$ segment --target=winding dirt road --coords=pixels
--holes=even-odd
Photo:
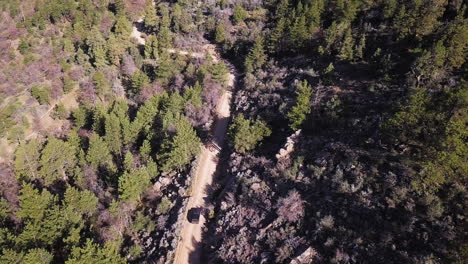
[[[198,164],[195,170],[191,185],[191,195],[185,209],[182,226],[177,247],[174,256],[173,264],[198,264],[200,261],[200,243],[202,239],[202,229],[206,220],[203,216],[200,216],[200,221],[196,224],[190,223],[187,219],[188,210],[194,207],[205,207],[205,199],[207,195],[206,191],[207,187],[211,185],[218,163],[218,156],[224,143],[230,118],[230,105],[232,94],[230,90],[234,87],[235,81],[237,74],[235,67],[227,61],[222,61],[227,65],[229,72],[226,79],[228,88],[224,92],[218,104],[216,111],[217,115],[214,124],[213,137],[212,141],[221,149],[211,148],[203,145]],[[203,58],[210,54],[214,63],[218,63],[221,59],[214,44],[207,44],[203,46],[203,52],[192,52],[176,49],[168,49],[168,53],[177,53],[196,58]],[[134,24],[131,37],[135,38],[139,44],[144,45],[145,40],[138,28]],[[138,20],[141,24],[142,19]]]
[[[195,172],[191,187],[191,192],[192,196],[189,199],[184,215],[183,226],[179,238],[180,239],[175,253],[174,264],[185,264],[189,263],[194,264],[199,263],[200,255],[200,242],[202,239],[202,228],[205,222],[205,218],[201,215],[199,223],[195,224],[188,222],[186,217],[189,209],[195,207],[204,207],[204,199],[207,195],[205,191],[207,186],[211,185],[212,181],[218,162],[218,155],[221,150],[215,149],[211,149],[204,146]],[[215,123],[214,136],[214,140],[217,145],[222,147],[224,143],[230,116],[230,109],[231,91],[226,91],[223,95],[218,105],[217,110],[218,116]]]

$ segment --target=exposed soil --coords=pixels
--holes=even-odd
[[[205,201],[207,187],[211,185],[218,162],[218,157],[220,150],[213,148],[211,149],[204,146],[201,154],[197,168],[195,170],[195,174],[191,188],[191,196],[187,205],[185,215],[187,215],[189,209],[195,207],[205,207],[204,201]],[[191,223],[185,218],[179,238],[180,238],[176,251],[174,261],[175,264],[195,263],[199,263],[200,255],[200,242],[202,239],[202,228],[206,221],[203,216],[197,224]],[[218,146],[222,147],[224,143],[230,116],[230,111],[231,91],[226,91],[219,102],[217,110],[218,116],[215,123],[214,136],[213,140]]]

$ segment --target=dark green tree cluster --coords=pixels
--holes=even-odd
[[[422,157],[424,170],[414,176],[413,185],[417,190],[431,192],[436,191],[446,185],[455,183],[459,184],[465,181],[468,170],[465,160],[468,145],[466,141],[467,135],[467,114],[468,92],[465,81],[457,89],[446,91],[440,91],[433,95],[426,89],[419,88],[414,91],[409,100],[387,123],[388,131],[401,142],[413,146],[419,147],[423,153]]]
[[[293,8],[293,3],[288,0],[278,0],[276,11],[274,17],[276,25],[272,30],[272,34],[270,35],[269,42],[272,49],[271,52],[281,53],[285,51],[299,51],[306,47],[310,42],[315,32],[321,27],[325,4],[325,0],[309,1],[306,2],[298,1],[297,6]],[[340,3],[345,1],[336,1]],[[351,3],[355,1],[347,1]]]
[[[75,126],[65,140],[51,137],[45,142],[35,139],[20,144],[15,153],[15,165],[17,178],[23,183],[19,199],[19,210],[13,213],[7,205],[1,207],[2,234],[0,242],[2,246],[1,259],[21,262],[37,258],[44,259],[45,263],[50,263],[56,258],[66,258],[68,263],[84,263],[88,261],[103,261],[103,263],[126,263],[120,255],[121,244],[116,241],[110,241],[103,246],[97,244],[84,234],[83,230],[89,230],[94,223],[97,205],[107,206],[114,211],[131,204],[142,204],[144,195],[160,172],[169,172],[182,169],[191,162],[200,150],[200,141],[191,124],[182,113],[186,102],[190,100],[195,103],[200,100],[201,86],[197,83],[192,93],[187,93],[186,99],[177,93],[155,96],[139,107],[134,120],[129,119],[129,105],[122,99],[114,100],[110,106],[102,105],[90,106],[74,112]],[[115,188],[114,201],[111,205],[99,200],[89,189],[106,188],[109,193]],[[10,218],[12,214],[20,220],[25,228],[11,229],[5,227],[12,224]],[[91,170],[99,172],[98,181],[91,184],[85,172]],[[165,204],[163,214],[170,212],[171,202],[166,199],[160,203]],[[130,150],[141,150],[141,157],[138,162]],[[84,136],[77,133],[77,129],[88,129],[90,135]],[[125,216],[115,211],[116,219]],[[59,192],[56,186],[64,186]]]
[[[98,201],[94,194],[87,190],[81,191],[73,187],[68,186],[62,199],[52,194],[44,188],[41,192],[31,184],[24,183],[20,192],[19,203],[19,209],[14,215],[19,218],[25,226],[20,230],[11,230],[3,229],[2,238],[0,241],[3,251],[0,259],[6,263],[53,263],[55,257],[51,249],[58,244],[68,247],[79,247],[81,237],[81,233],[88,223],[88,218],[96,213],[96,208]],[[118,252],[113,251],[114,258],[120,258]]]
[[[262,141],[264,137],[271,135],[271,131],[268,127],[263,121],[246,119],[243,114],[239,114],[233,121],[234,122],[230,125],[229,132],[234,148],[237,152],[242,153],[252,150]]]

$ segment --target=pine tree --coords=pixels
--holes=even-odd
[[[31,95],[35,98],[36,98],[40,105],[41,104],[49,104],[50,102],[50,90],[47,86],[43,87],[37,86],[39,85],[34,85],[31,89]]]
[[[275,19],[278,20],[282,19],[280,18],[284,18],[288,17],[289,11],[289,4],[290,6],[289,0],[279,0],[281,1],[276,9],[275,15]]]
[[[466,60],[466,53],[468,42],[468,18],[465,18],[464,15],[466,11],[466,6],[460,10],[457,16],[453,22],[452,22],[447,31],[447,43],[446,47],[447,53],[447,66],[451,69],[457,69],[463,66]]]
[[[88,110],[84,107],[79,107],[79,108],[75,110],[72,114],[76,128],[81,128],[86,125],[87,125],[88,121],[88,117],[89,115]]]
[[[284,38],[286,26],[286,19],[284,18],[280,18],[276,25],[276,26],[273,31],[270,35],[269,44],[269,50],[275,52],[280,52],[284,50]]]
[[[157,59],[159,56],[159,48],[158,41],[156,35],[150,35],[147,39],[145,45],[144,54],[146,59]]]
[[[297,86],[297,90],[296,92],[297,96],[296,103],[290,110],[287,115],[290,123],[290,127],[294,130],[298,130],[307,117],[307,115],[311,113],[310,100],[312,93],[312,89],[305,79],[302,83]]]
[[[158,156],[163,172],[168,172],[177,169],[179,169],[188,164],[200,151],[200,141],[190,123],[185,117],[179,114],[174,119],[172,124],[175,128],[175,132],[172,135],[166,132],[166,137],[161,146],[161,150]]]
[[[161,5],[159,10],[161,15],[161,19],[160,30],[165,27],[169,29],[171,23],[171,19],[168,6],[166,5],[168,4],[163,4]]]
[[[126,16],[119,16],[114,27],[114,33],[122,39],[128,39],[127,35],[129,37],[132,31],[132,27],[131,23],[127,18]]]
[[[60,179],[67,181],[69,176],[76,165],[76,152],[75,148],[68,143],[58,139],[54,138],[50,138],[47,143],[42,152],[40,164],[42,165],[39,171],[39,174],[44,181],[45,185],[48,186],[52,184],[56,181]]]
[[[265,123],[259,120],[254,120],[245,119],[244,115],[240,114],[235,118],[230,126],[229,131],[229,135],[234,145],[234,149],[240,153],[244,153],[251,150],[255,148],[262,139],[267,136],[271,135],[271,130],[267,127]]]
[[[334,21],[333,21],[329,28],[326,29],[325,36],[325,42],[324,53],[326,54],[330,54],[332,50],[332,47],[335,43],[339,37],[341,33],[340,30],[341,24],[338,24]]]
[[[168,49],[172,47],[172,36],[168,26],[162,26],[160,31],[158,35],[159,41],[159,53],[162,53],[166,51],[166,49]]]
[[[241,23],[247,18],[248,14],[243,8],[242,6],[238,4],[238,5],[235,6],[233,13],[233,21],[236,25]]]
[[[40,194],[37,189],[34,188],[32,184],[24,184],[20,192],[20,199],[19,203],[20,209],[16,212],[16,216],[22,219],[38,220],[36,221],[42,220],[46,215],[48,207],[52,207],[55,197],[46,190],[43,190]]]
[[[122,57],[125,52],[126,44],[121,41],[118,37],[116,37],[114,33],[111,33],[107,42],[108,49],[107,52],[107,58],[109,62],[116,66],[120,65],[120,61]]]
[[[81,191],[71,186],[67,186],[62,203],[62,213],[63,217],[66,221],[69,228],[67,235],[63,240],[69,247],[78,245],[80,243],[82,230],[85,226],[83,221],[86,221],[85,217],[88,217],[94,214],[97,210],[98,199],[94,194],[87,190]]]
[[[99,71],[94,74],[93,79],[93,80],[97,94],[101,101],[106,101],[111,94],[111,88],[109,82],[102,72]]]
[[[227,84],[227,75],[229,72],[229,71],[226,65],[222,62],[217,62],[219,63],[214,64],[211,68],[212,79],[220,84],[225,87]]]
[[[87,39],[86,40],[86,44],[88,47],[89,51],[89,55],[91,59],[91,61],[95,67],[99,68],[103,67],[107,65],[107,46],[106,42],[101,33],[97,28],[93,28],[89,34]]]
[[[216,25],[215,32],[215,42],[218,43],[224,43],[226,39],[226,37],[225,28],[223,23],[219,23]]]
[[[291,38],[294,44],[293,44],[295,49],[299,49],[299,50],[304,47],[309,37],[309,33],[306,24],[306,19],[304,15],[299,16],[301,17],[296,18],[291,30]]]
[[[3,224],[8,217],[11,213],[12,211],[9,204],[7,200],[1,197],[0,200],[0,224],[4,225]],[[2,240],[0,240],[0,243],[2,243]]]
[[[131,82],[132,88],[133,95],[134,94],[138,94],[140,91],[145,85],[150,83],[150,80],[148,76],[143,72],[138,70],[138,71],[135,72],[132,78],[132,84]]]
[[[364,60],[364,52],[366,45],[366,36],[367,35],[363,34],[362,35],[357,46],[356,47],[356,52],[355,50],[356,57],[362,60],[363,58]]]
[[[441,23],[439,22],[439,18],[443,15],[445,11],[445,7],[449,1],[446,0],[432,0],[426,4],[423,4],[423,1],[414,1],[419,3],[415,5],[415,11],[414,13],[419,15],[415,15],[414,22],[415,20],[414,29],[414,33],[417,37],[421,36],[425,36],[430,34],[434,32]],[[420,4],[420,7],[417,6]]]
[[[154,96],[147,100],[144,105],[140,107],[138,111],[135,119],[132,123],[132,138],[135,139],[140,131],[146,134],[150,133],[150,130],[153,125],[155,118],[158,114],[163,101],[167,98],[167,93],[162,93],[164,94]]]
[[[87,190],[80,191],[76,188],[68,185],[64,195],[63,204],[64,209],[67,213],[66,216],[68,221],[74,223],[78,223],[84,220],[81,218],[84,216],[89,216],[93,214],[97,211],[98,198],[91,192]]]
[[[181,27],[181,23],[182,11],[180,6],[177,2],[173,7],[172,17],[173,25],[173,30],[176,34],[177,33],[179,32]]]
[[[24,257],[25,252],[16,252],[15,250],[7,248],[4,248],[2,253],[0,256],[0,262],[3,263],[21,263],[21,262]]]
[[[196,107],[198,107],[202,106],[202,93],[203,89],[199,82],[197,81],[193,87],[188,87],[185,92],[184,95],[184,100]]]
[[[103,248],[97,244],[93,243],[92,239],[88,239],[83,247],[74,247],[72,250],[71,257],[64,264],[87,264],[91,263],[108,264],[127,264],[125,258],[121,257],[119,253],[119,248],[113,243],[107,242]]]
[[[174,62],[171,58],[169,53],[165,50],[161,53],[158,63],[159,63],[155,73],[158,79],[163,83],[167,83],[169,80],[172,75],[173,77],[174,67]]]
[[[53,254],[44,249],[40,248],[36,248],[28,251],[28,252],[24,257],[22,260],[22,263],[36,263],[45,264],[52,263],[53,259]]]
[[[119,156],[121,152],[121,148],[123,144],[122,141],[123,139],[122,130],[119,117],[117,116],[113,113],[112,113],[108,115],[107,114],[105,121],[105,134],[104,139],[107,144],[108,147],[111,152]]]
[[[398,4],[398,0],[388,0],[384,2],[384,8],[383,10],[384,18],[388,19],[389,18],[393,17],[396,10]]]
[[[119,197],[122,201],[133,202],[141,202],[141,196],[150,185],[151,176],[148,172],[146,168],[141,168],[135,171],[125,172],[119,179],[119,192],[120,196]]]
[[[194,24],[193,20],[192,15],[182,15],[180,19],[180,30],[185,33],[191,33],[195,27],[194,28]]]
[[[39,179],[40,175],[38,172],[40,165],[40,161],[39,163],[42,145],[37,139],[33,139],[26,143],[24,142],[17,147],[15,154],[15,166],[16,174],[19,179],[24,178],[32,180]]]
[[[93,168],[96,168],[101,165],[111,161],[111,155],[108,147],[104,140],[98,135],[94,134],[90,137],[89,142],[89,147],[88,149],[86,158],[87,160]]]
[[[314,29],[320,27],[321,23],[321,18],[323,11],[324,13],[325,5],[324,0],[316,0],[312,2],[312,3],[309,7],[305,12],[310,24],[311,29]]]
[[[354,40],[352,36],[352,33],[351,28],[347,28],[349,29],[347,30],[342,43],[340,51],[339,56],[338,56],[341,60],[348,61],[353,59],[353,54]]]
[[[124,167],[125,171],[129,172],[129,173],[133,171],[134,169],[134,159],[133,154],[129,151],[125,154],[124,163]]]
[[[182,97],[178,91],[177,91],[173,93],[164,101],[162,111],[161,117],[162,121],[162,126],[163,130],[167,130],[170,125],[174,125],[179,114],[181,114],[186,104],[186,102],[183,97]]]
[[[105,131],[105,121],[107,113],[107,106],[102,104],[97,104],[96,106],[95,104],[92,114],[92,130],[96,133],[101,136],[104,135]]]
[[[114,13],[118,16],[124,16],[126,11],[126,9],[125,0],[114,0],[115,11],[117,11]]]
[[[261,38],[257,38],[251,50],[245,60],[245,68],[246,72],[250,73],[256,70],[261,69],[266,62],[267,58],[263,46],[263,39]]]
[[[144,139],[142,146],[140,148],[140,154],[144,160],[148,161],[151,157],[152,150],[150,141],[147,138],[145,141]]]
[[[159,25],[159,16],[158,18],[156,7],[151,4],[149,4],[147,8],[145,10],[145,14],[144,23],[146,27],[152,31],[154,31]]]
[[[70,92],[75,88],[76,84],[68,75],[65,75],[63,78],[63,90],[65,94],[69,93]]]

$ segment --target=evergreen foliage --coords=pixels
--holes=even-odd
[[[161,147],[161,151],[158,155],[158,159],[161,165],[162,172],[167,172],[173,170],[180,169],[184,166],[188,165],[200,151],[200,140],[193,129],[189,121],[184,116],[177,114],[169,121],[167,121],[167,128],[173,127],[174,131],[167,131],[165,136],[166,138]]]
[[[306,119],[307,119],[307,115],[311,113],[310,100],[313,92],[311,87],[305,79],[303,82],[297,85],[296,95],[297,93],[296,103],[290,110],[287,115],[288,117],[291,129],[298,130]]]
[[[263,43],[263,39],[261,38],[257,38],[251,50],[245,60],[245,68],[246,72],[250,73],[261,68],[266,62],[267,58],[264,50]]]
[[[235,6],[233,16],[233,20],[234,24],[238,24],[242,22],[247,18],[248,14],[243,8],[242,6],[238,4],[238,5]]]
[[[232,140],[235,150],[240,153],[244,153],[248,151],[253,150],[264,137],[271,135],[271,131],[263,121],[257,120],[251,120],[247,119],[241,114],[235,118],[230,126],[229,131],[230,136]]]

